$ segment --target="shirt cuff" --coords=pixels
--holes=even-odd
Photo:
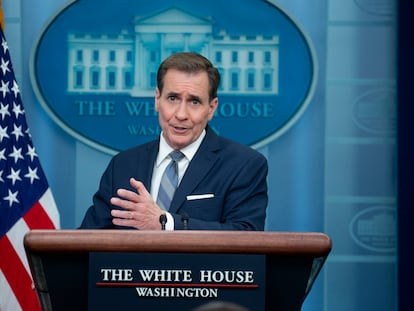
[[[174,219],[172,215],[170,213],[166,212],[167,221],[165,226],[165,230],[168,231],[174,231]]]

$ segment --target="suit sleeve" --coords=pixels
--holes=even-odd
[[[110,203],[110,198],[113,196],[112,175],[114,163],[114,160],[111,161],[103,174],[101,178],[99,187],[98,191],[94,194],[93,199],[93,205],[89,207],[85,214],[84,218],[79,228],[80,229],[105,229],[116,228],[112,223],[112,217],[110,213],[112,206]]]
[[[111,214],[111,209],[120,209],[110,203],[110,198],[116,196],[117,189],[121,188],[133,190],[129,183],[129,179],[135,167],[130,163],[134,161],[127,161],[128,157],[122,156],[116,156],[112,158],[101,178],[98,190],[93,197],[93,204],[89,207],[79,228],[80,229],[128,229],[128,227],[115,226],[112,222],[113,218]]]

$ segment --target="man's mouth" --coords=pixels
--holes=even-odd
[[[187,131],[187,128],[185,127],[177,126],[173,126],[171,127],[175,130],[174,131],[182,133],[183,132]]]

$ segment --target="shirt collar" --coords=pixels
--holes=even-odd
[[[170,152],[174,150],[171,146],[170,147],[163,136],[163,134],[161,131],[160,137],[160,141],[158,154],[156,162],[157,167],[169,156]],[[190,162],[197,151],[202,141],[206,134],[206,130],[203,130],[198,139],[189,145],[180,150],[185,156]]]

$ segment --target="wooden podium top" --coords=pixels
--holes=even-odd
[[[33,230],[26,234],[24,241],[25,248],[31,252],[104,252],[108,251],[115,252],[137,251],[146,252],[217,253],[244,253],[290,255],[307,255],[315,257],[328,255],[332,246],[330,238],[323,233],[305,232],[267,232],[235,231],[151,231],[125,230]]]

